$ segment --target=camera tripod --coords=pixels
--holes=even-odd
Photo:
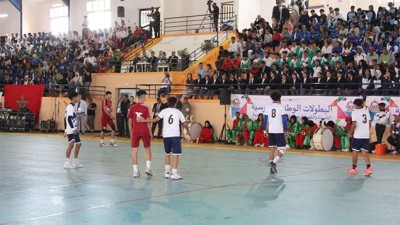
[[[203,24],[207,18],[208,16],[211,24],[212,29],[215,30],[216,30],[214,24],[212,20],[213,20],[213,16],[211,14],[210,7],[212,6],[208,5],[208,8],[205,14],[199,27],[199,30],[202,29]]]
[[[220,136],[219,137],[219,141],[221,142],[225,140],[226,142],[225,138],[226,140],[226,131],[227,129],[230,130],[230,126],[227,123],[227,114],[226,109],[227,111],[227,106],[225,103],[224,108],[224,124],[221,130]]]

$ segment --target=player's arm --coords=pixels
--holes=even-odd
[[[352,138],[353,137],[356,126],[356,121],[353,121],[352,124],[350,131],[348,135],[349,138]]]
[[[282,121],[284,132],[287,132],[288,130],[288,125],[287,116],[286,115],[282,115]]]
[[[154,118],[147,118],[149,119],[140,118],[136,119],[139,121],[137,122],[151,123],[155,123],[160,121],[161,119],[161,118],[157,116]]]
[[[68,123],[69,127],[73,128],[72,129],[73,134],[77,133],[76,132],[76,129],[73,123],[73,112],[70,111],[73,111],[69,109],[68,111],[67,109],[67,120],[66,122]],[[66,128],[65,131],[66,133]]]
[[[128,121],[128,125],[129,131],[132,137],[132,125],[131,127],[132,122],[132,118],[129,118]]]
[[[189,136],[190,134],[190,132],[188,124],[182,112],[180,110],[179,113],[179,119],[183,126],[183,127],[186,131]]]
[[[264,115],[263,124],[263,129],[264,135],[268,136],[266,135],[268,135],[268,130],[269,124],[268,119],[268,115]]]

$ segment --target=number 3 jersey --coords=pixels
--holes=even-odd
[[[178,137],[180,137],[180,123],[182,123],[186,122],[184,116],[181,111],[175,108],[166,108],[159,113],[158,116],[161,119],[163,119],[163,138]]]
[[[148,125],[147,123],[139,122],[137,122],[137,119],[140,118],[148,119],[150,117],[149,108],[142,104],[138,103],[132,106],[131,106],[128,114],[128,118],[132,120],[132,124],[130,124],[132,127],[132,135],[135,136],[150,136]]]
[[[354,138],[361,139],[369,139],[370,137],[370,114],[368,109],[366,108],[362,108],[358,109],[354,109],[354,111],[352,113],[352,121],[355,122],[356,122],[356,127],[354,133]]]

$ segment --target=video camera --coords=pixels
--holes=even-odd
[[[212,0],[208,0],[207,3],[208,6],[210,7],[213,2]]]

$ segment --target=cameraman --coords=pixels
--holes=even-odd
[[[170,78],[170,74],[167,72],[165,72],[164,75],[164,77],[161,82],[161,87],[158,91],[158,97],[161,97],[161,95],[165,95],[169,96],[169,94],[171,91],[171,86],[172,82]]]
[[[219,22],[218,24],[219,16],[219,8],[215,2],[212,5],[213,10],[212,8],[211,10],[211,2],[213,1],[208,1],[208,5],[210,12],[211,14],[212,12],[214,27],[216,32],[218,32],[218,28]]]

